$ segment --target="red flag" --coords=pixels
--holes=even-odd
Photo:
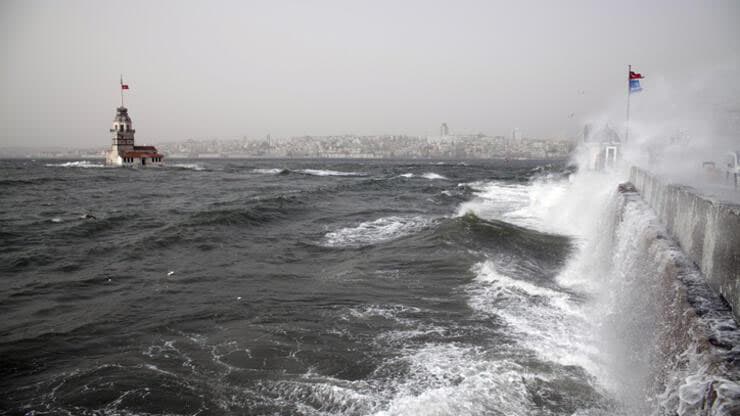
[[[644,79],[644,77],[639,73],[635,73],[637,72],[630,71],[629,78],[630,80],[635,79]]]
[[[130,87],[126,84],[121,84],[121,89],[124,90],[128,90],[129,88]]]

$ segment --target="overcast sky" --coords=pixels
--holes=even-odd
[[[119,102],[119,73],[131,87],[125,99],[137,131],[137,142],[153,143],[198,138],[217,138],[344,134],[438,134],[440,122],[447,122],[453,132],[510,135],[513,127],[519,127],[525,136],[545,138],[576,134],[588,114],[624,101],[628,63],[652,79],[681,80],[716,66],[735,71],[740,67],[740,1],[721,1],[369,1],[4,1],[0,2],[0,90],[0,146],[101,146],[109,144],[109,127]]]

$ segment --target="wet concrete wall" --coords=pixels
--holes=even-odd
[[[641,169],[632,167],[630,179],[643,198],[653,209],[682,249],[701,270],[710,287],[720,294],[731,306],[736,320],[740,323],[740,206],[718,202],[702,196],[694,188],[671,184]]]

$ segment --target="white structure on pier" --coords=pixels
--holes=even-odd
[[[583,142],[587,149],[588,153],[588,161],[587,168],[590,170],[597,170],[597,171],[614,168],[621,157],[621,140],[617,132],[609,125],[602,126],[599,130],[594,130],[590,124],[584,125]]]

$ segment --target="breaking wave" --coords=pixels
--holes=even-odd
[[[83,209],[66,194],[80,188],[80,171],[53,171],[60,185],[41,190],[35,201],[52,201],[26,218],[4,217],[0,232],[4,245],[2,272],[16,277],[15,286],[4,293],[9,318],[3,330],[13,335],[0,354],[4,389],[11,412],[143,414],[223,413],[345,415],[731,415],[737,395],[737,329],[726,306],[709,290],[645,205],[615,192],[619,178],[587,175],[525,179],[511,174],[494,175],[484,168],[433,169],[465,183],[458,185],[419,173],[433,168],[412,166],[325,164],[326,170],[299,170],[308,165],[285,163],[290,169],[254,169],[254,164],[236,165],[229,171],[212,162],[213,174],[161,175],[173,191],[131,199],[95,173],[101,199],[91,198],[83,205],[99,218],[71,218]],[[14,210],[21,211],[29,192],[20,186],[41,184],[30,175],[19,175],[4,187],[17,193]],[[372,176],[357,180],[296,180],[296,175],[361,176],[360,170]],[[134,174],[136,189],[146,186],[149,176]],[[274,177],[232,174],[245,171]]]
[[[186,170],[201,171],[205,171],[206,169],[207,168],[199,164],[191,163],[177,163],[169,164],[169,163],[164,166],[168,167],[177,168]]]
[[[253,173],[262,174],[270,174],[274,175],[279,174],[286,174],[290,172],[288,169],[274,168],[256,168],[251,170]]]
[[[56,167],[77,168],[105,168],[106,166],[105,164],[92,162],[90,161],[85,160],[81,161],[75,161],[53,164],[46,164],[47,167]]]
[[[327,233],[324,237],[321,244],[327,247],[360,247],[375,244],[392,240],[421,231],[432,223],[431,219],[419,216],[409,217],[392,216],[390,217],[384,217],[373,221],[363,222],[355,226],[342,228],[338,230]]]
[[[368,174],[361,172],[348,172],[332,170],[314,169],[300,169],[295,172],[313,176],[365,176]]]
[[[423,174],[422,173],[421,177],[426,179],[433,180],[447,180],[448,178],[442,175],[432,172],[428,172]]]
[[[416,174],[408,172],[401,174],[395,177],[408,178],[406,179],[414,178],[419,177],[417,178],[422,178],[430,180],[448,180],[448,178],[444,176],[437,173],[431,172],[420,174]]]

